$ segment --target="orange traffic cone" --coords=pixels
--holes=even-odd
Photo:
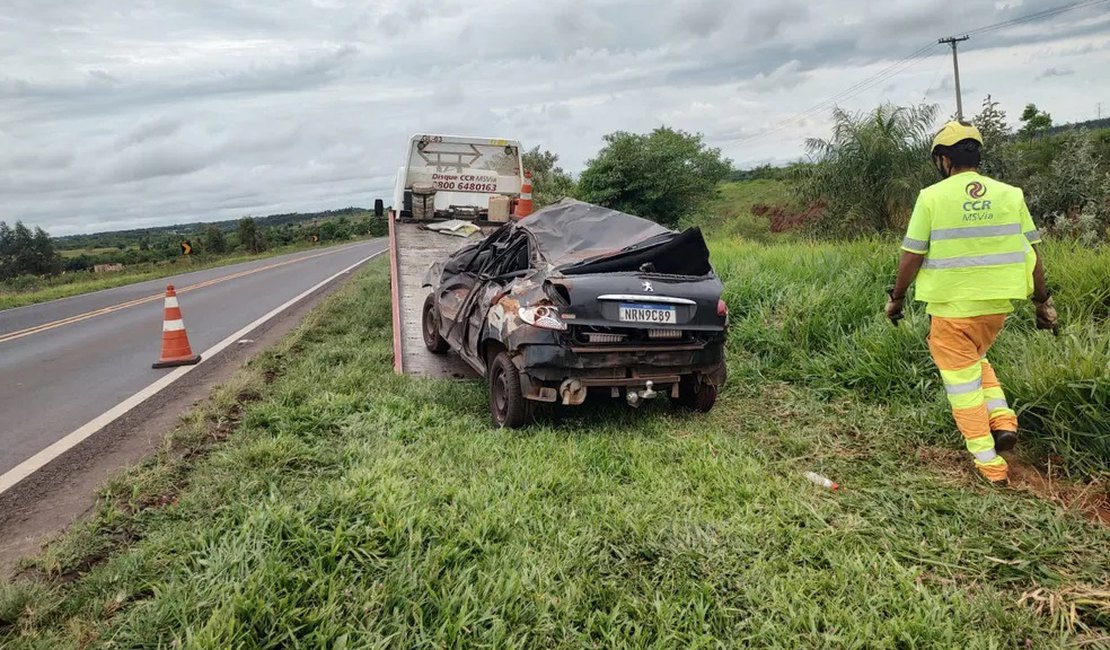
[[[521,193],[518,201],[517,201],[514,215],[516,219],[520,219],[533,213],[532,184],[532,176],[530,171],[525,171],[521,189]]]
[[[167,285],[165,300],[161,358],[151,366],[157,368],[197,364],[201,359],[200,355],[193,354],[188,339],[173,285]]]

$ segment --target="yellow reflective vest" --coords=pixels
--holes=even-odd
[[[952,303],[971,301],[1026,299],[1033,291],[1032,273],[1036,260],[1032,245],[1042,241],[1025,203],[1022,190],[974,172],[964,172],[950,177],[922,190],[919,195],[902,245],[903,250],[926,256],[916,280],[915,299],[923,302]]]

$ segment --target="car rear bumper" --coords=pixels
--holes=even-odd
[[[552,394],[540,388],[557,388],[566,380],[577,379],[584,385],[594,387],[620,387],[643,386],[648,379],[658,386],[674,383],[684,376],[698,375],[716,386],[724,382],[724,341],[713,341],[706,343],[683,343],[666,346],[628,347],[624,346],[568,347],[556,345],[528,345],[521,348],[517,361],[529,398],[552,401],[539,396]]]

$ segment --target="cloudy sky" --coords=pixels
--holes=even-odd
[[[1005,21],[1064,3],[1038,0],[968,0],[940,5],[934,0],[739,1],[499,0],[0,0],[0,219],[39,225],[56,235],[359,205],[387,197],[408,136],[418,131],[511,137],[558,152],[566,169],[577,172],[597,150],[604,134],[617,130],[645,131],[662,124],[699,132],[741,166],[797,158],[805,136],[826,136],[828,110],[794,117],[943,36]],[[960,48],[965,101],[973,114],[987,92],[1001,102],[1013,121],[1028,101],[1050,111],[1057,122],[1084,120],[1110,111],[1110,1],[1038,21],[978,35]],[[950,55],[939,45],[931,55],[839,103],[852,110],[868,109],[882,102],[942,102],[946,115],[953,111]]]

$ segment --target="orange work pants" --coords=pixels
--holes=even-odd
[[[1006,461],[995,452],[991,430],[1017,431],[1017,416],[1009,406],[993,369],[985,356],[1003,327],[1006,314],[992,314],[966,318],[932,317],[928,343],[934,361],[939,369],[957,426],[964,437],[967,450],[973,454],[976,466],[985,477],[993,481],[1005,480],[1009,474]]]

